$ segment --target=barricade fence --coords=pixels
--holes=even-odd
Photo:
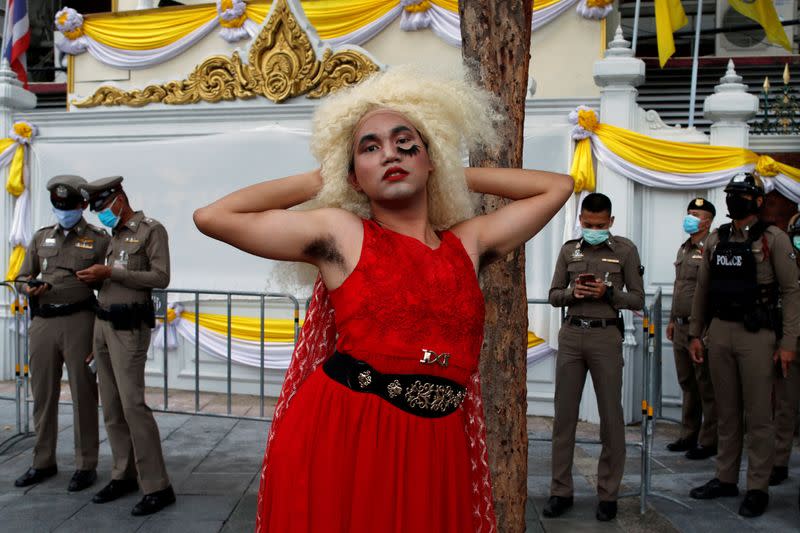
[[[163,323],[160,333],[163,337],[162,351],[163,393],[163,408],[153,408],[158,412],[271,421],[265,412],[265,378],[264,365],[266,354],[265,326],[270,305],[281,301],[292,309],[293,321],[293,344],[297,342],[300,326],[300,303],[294,295],[283,293],[186,289],[162,289],[152,291],[157,320]],[[653,440],[656,423],[660,418],[661,390],[662,296],[660,288],[643,312],[641,349],[642,359],[641,389],[642,405],[642,416],[640,440],[632,442],[626,442],[626,446],[639,449],[641,454],[641,474],[638,488],[619,497],[640,496],[640,512],[645,513],[648,497],[655,496],[666,498],[684,506],[680,501],[651,490]],[[232,325],[234,303],[240,304],[245,300],[257,303],[260,337],[259,416],[234,415],[232,411],[233,384]],[[224,304],[226,311],[226,413],[206,413],[200,409],[201,379],[200,313],[202,306]],[[169,403],[170,379],[168,324],[174,317],[169,313],[174,303],[169,303],[170,297],[179,296],[181,304],[194,311],[194,411],[171,409]],[[3,282],[14,296],[14,330],[13,347],[15,358],[15,397],[17,434],[0,444],[0,451],[17,440],[30,435],[29,406],[33,399],[29,398],[28,351],[27,333],[29,321],[25,299],[20,297],[12,283]],[[527,299],[528,305],[550,305],[548,299]],[[576,444],[601,445],[601,440],[576,439]],[[534,442],[551,442],[552,438],[528,436]],[[565,319],[567,309],[561,308],[560,313],[561,322]],[[309,307],[306,300],[303,312]]]

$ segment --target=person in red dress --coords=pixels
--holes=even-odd
[[[484,328],[484,302],[476,277],[480,269],[530,240],[557,212],[574,191],[570,176],[542,171],[494,168],[463,168],[462,147],[491,146],[497,141],[494,125],[501,118],[492,97],[463,78],[429,74],[410,67],[394,67],[325,99],[314,115],[311,147],[320,169],[247,187],[194,212],[195,225],[205,234],[253,254],[270,259],[310,263],[320,270],[313,297],[272,422],[261,477],[256,524],[257,532],[462,532],[496,530],[486,455],[485,434],[477,368]],[[514,201],[494,212],[476,217],[469,191],[504,196]],[[314,198],[315,209],[289,210]]]

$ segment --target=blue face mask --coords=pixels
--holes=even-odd
[[[683,221],[683,228],[686,233],[692,235],[699,232],[699,226],[701,221],[698,217],[688,214],[687,214]]]
[[[58,221],[60,226],[65,229],[69,229],[75,226],[82,218],[83,209],[62,210],[54,207],[51,208]]]
[[[609,238],[610,234],[609,229],[594,229],[582,228],[582,234],[584,241],[591,245],[596,245],[600,244],[604,242]]]
[[[793,236],[792,240],[794,247],[798,250],[800,250],[800,235],[796,235],[794,236]]]
[[[101,211],[97,213],[98,218],[102,224],[109,228],[113,229],[119,222],[120,216],[113,213],[112,208],[116,201],[116,197],[109,206]]]

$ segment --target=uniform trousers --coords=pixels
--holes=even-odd
[[[159,430],[151,410],[145,403],[144,388],[144,373],[151,333],[150,328],[144,327],[131,330],[115,330],[108,321],[96,319],[94,335],[94,349],[97,362],[100,394],[107,433],[113,456],[112,479],[116,480],[137,478],[144,494],[149,494],[164,489],[170,484],[163,458]]]
[[[775,429],[775,447],[774,466],[788,466],[790,458],[797,422],[800,397],[800,360],[796,357],[794,362],[790,365],[788,375],[785,377],[781,374],[776,377],[775,386],[775,415],[774,419]]]
[[[717,443],[717,419],[714,394],[707,357],[700,366],[692,361],[689,351],[689,325],[676,323],[674,327],[673,346],[677,376],[683,395],[681,420],[682,424],[681,438],[695,440],[704,447],[715,447]]]
[[[747,490],[768,491],[768,481],[773,462],[774,448],[774,428],[772,418],[772,391],[774,372],[773,355],[776,345],[774,332],[767,329],[751,332],[747,331],[741,323],[713,318],[708,333],[708,356],[718,415],[718,454],[716,460],[717,478],[726,483],[737,483],[743,449],[743,439],[746,430],[748,447]]]
[[[94,315],[91,311],[85,310],[70,315],[50,318],[34,317],[29,327],[29,337],[31,384],[34,401],[33,412],[36,438],[32,467],[40,469],[56,465],[56,448],[58,429],[57,414],[61,388],[62,368],[66,364],[73,405],[73,423],[75,466],[77,470],[90,470],[96,468],[98,457],[98,395],[95,375],[88,367],[85,360],[92,350],[92,330],[94,323]]]
[[[555,408],[552,443],[552,471],[551,496],[573,497],[573,484],[572,471],[575,442],[575,435],[582,393],[588,371],[591,375],[596,394],[600,418],[600,435],[602,446],[597,473],[598,479],[597,490],[600,501],[613,501],[617,499],[624,468],[626,454],[623,411],[621,397],[623,363],[622,350],[622,337],[616,326],[584,328],[565,323],[559,331],[559,349],[556,363]]]

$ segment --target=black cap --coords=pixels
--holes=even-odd
[[[108,198],[122,190],[121,182],[123,181],[123,176],[113,176],[99,179],[86,184],[81,187],[81,193],[84,199],[89,202],[91,211],[99,211]]]
[[[706,211],[711,213],[713,218],[716,214],[716,210],[713,204],[707,200],[699,197],[694,199],[688,204],[687,211],[692,210],[701,210]]]
[[[765,191],[763,183],[760,177],[756,174],[748,172],[740,172],[733,176],[723,191],[729,193],[739,193],[750,194],[760,196],[765,194]]]
[[[79,189],[87,183],[85,179],[76,175],[59,175],[50,179],[45,187],[50,191],[50,198],[52,205],[58,209],[65,210],[79,208],[84,200]]]
[[[790,220],[787,229],[787,233],[791,236],[800,235],[800,213],[796,213]]]

